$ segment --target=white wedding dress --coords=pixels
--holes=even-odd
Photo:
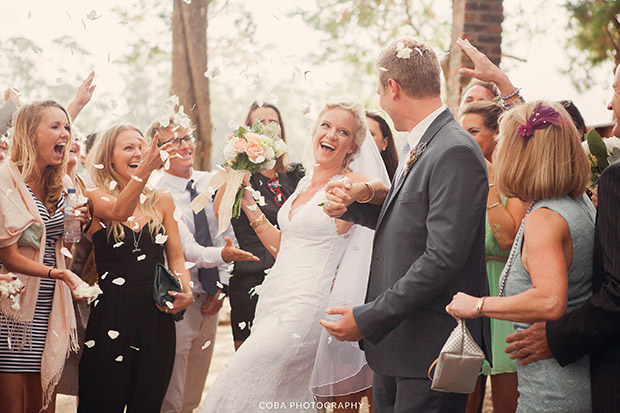
[[[312,406],[313,399],[310,382],[322,328],[318,323],[319,319],[324,318],[336,270],[346,247],[350,233],[339,236],[334,219],[328,217],[318,205],[324,198],[324,189],[320,190],[305,204],[296,206],[291,219],[289,217],[293,201],[310,184],[310,177],[306,176],[299,184],[296,190],[283,205],[278,214],[278,223],[282,232],[280,247],[275,263],[259,290],[259,297],[252,333],[235,354],[208,392],[201,408],[201,412],[261,412],[273,410],[317,412]]]

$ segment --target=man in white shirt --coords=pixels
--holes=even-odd
[[[190,271],[193,284],[192,288],[195,302],[188,307],[183,320],[176,323],[176,351],[174,369],[162,407],[161,412],[190,412],[199,406],[212,356],[219,312],[224,296],[222,290],[230,277],[226,268],[232,261],[259,260],[254,255],[239,249],[233,244],[234,235],[230,226],[222,235],[216,237],[218,225],[211,202],[196,216],[188,205],[194,197],[207,189],[212,173],[193,170],[194,139],[190,131],[172,123],[164,129],[158,122],[154,122],[148,133],[151,138],[158,139],[161,144],[171,141],[176,148],[179,156],[169,159],[169,167],[155,186],[159,189],[169,191],[177,207],[181,212],[179,227],[183,249],[187,261],[196,264]],[[220,265],[219,276],[216,269]]]

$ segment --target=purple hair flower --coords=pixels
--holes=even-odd
[[[519,125],[517,132],[520,136],[527,140],[534,135],[534,131],[544,129],[554,123],[558,123],[559,116],[559,112],[552,107],[546,106],[538,105],[528,119],[525,124]]]

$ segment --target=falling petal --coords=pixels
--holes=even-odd
[[[101,17],[101,15],[97,15],[97,14],[95,10],[92,10],[86,15],[87,19],[88,19],[93,21]]]
[[[234,269],[234,264],[230,264],[232,265],[229,265],[226,269],[227,272],[232,272]]]
[[[165,170],[169,170],[170,168],[170,159],[167,159],[164,164],[164,168]]]
[[[105,279],[109,272],[106,271],[105,273],[101,275],[100,279],[103,280]]]
[[[132,222],[134,221],[136,217],[134,216],[129,216],[127,219],[128,222]]]
[[[118,277],[113,280],[112,279],[112,283],[116,285],[121,286],[125,283],[125,279],[121,277]]]
[[[224,299],[226,296],[227,295],[223,292],[221,292],[218,297],[218,301],[219,299],[220,301]]]
[[[84,203],[88,202],[88,198],[81,194],[80,194],[77,199],[78,204],[86,204]]]
[[[174,213],[173,211],[173,216],[174,220],[178,222],[182,217],[182,210],[179,208],[175,208]]]
[[[185,269],[188,270],[192,268],[196,265],[195,263],[186,261],[184,265]]]
[[[293,339],[297,339],[301,338],[301,336],[295,333],[292,333],[291,336]]]
[[[201,349],[204,350],[210,346],[211,345],[211,341],[209,340],[207,341],[202,345]]]
[[[85,342],[84,341],[84,345],[89,348],[92,348],[95,344],[95,340],[89,340]]]
[[[110,329],[107,333],[109,337],[113,340],[117,338],[121,334],[118,331]]]
[[[204,74],[205,77],[209,79],[213,79],[218,76],[222,74],[221,73],[219,66],[214,66],[206,71]]]
[[[133,230],[138,230],[139,228],[139,223],[137,222],[135,222],[133,226]]]
[[[242,322],[238,323],[238,325],[241,330],[245,329],[246,325],[247,325],[246,322]]]
[[[264,270],[264,273],[267,275],[270,273],[271,269],[272,268],[268,268]]]
[[[189,282],[189,286],[193,289],[194,285],[194,282],[190,280]]]
[[[160,154],[161,161],[164,162],[169,158],[170,154],[166,151],[164,151],[160,150],[159,154]]]
[[[113,246],[113,248],[117,248],[123,245],[125,243],[122,241],[120,241],[116,243]]]
[[[139,183],[143,182],[143,179],[135,175],[133,175],[130,177],[138,182],[141,182]]]
[[[124,361],[123,360],[123,356],[121,355],[120,355],[115,359],[115,361],[120,362]]]
[[[110,180],[109,186],[108,184],[109,190],[113,191],[116,187],[117,186],[117,182],[113,180],[111,182]]]
[[[311,110],[311,105],[309,102],[305,101],[304,101],[300,109],[301,116],[302,115],[307,115]]]
[[[269,245],[270,249],[274,250],[272,251],[278,251],[276,250],[278,249],[273,246]]]
[[[173,309],[174,308],[174,304],[172,302],[168,301],[165,302],[166,306],[170,309]]]
[[[383,72],[387,72],[388,70],[387,68],[383,67],[379,67],[378,70]]]
[[[397,57],[399,58],[406,59],[410,58],[412,51],[413,50],[407,47],[400,49],[397,53]]]
[[[99,222],[99,224],[102,228],[106,228],[106,226],[103,222]]]
[[[101,198],[104,202],[105,201],[109,202],[110,200],[110,198],[106,196],[101,196]]]
[[[330,335],[328,338],[328,344],[332,344],[331,343],[333,340],[333,336]]]
[[[62,247],[60,250],[61,254],[62,254],[67,257],[67,258],[72,259],[73,257],[72,253],[65,247]]]
[[[93,164],[92,166],[97,169],[101,169],[100,170],[104,169],[104,165],[102,164]]]
[[[257,206],[255,205],[249,205],[248,204],[247,209],[251,211],[255,211],[257,208]]]
[[[55,330],[52,330],[53,334],[57,337],[59,337],[59,336]]]
[[[265,198],[264,196],[260,196],[257,201],[258,201],[259,206],[264,206],[266,205]]]
[[[130,346],[130,348],[136,350],[134,351],[138,351],[141,349],[139,348],[134,346]]]
[[[144,260],[146,258],[146,254],[142,254],[142,255],[137,256],[137,260],[140,261]]]
[[[164,235],[160,233],[158,233],[155,238],[155,243],[161,245],[165,244],[168,238],[168,235]]]
[[[140,195],[140,202],[142,205],[145,201],[146,202],[147,197],[145,196],[147,195],[141,194]]]

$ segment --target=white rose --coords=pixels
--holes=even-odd
[[[283,154],[287,152],[287,145],[283,140],[279,139],[274,143],[273,148],[275,152],[276,157],[280,157]]]
[[[273,169],[276,163],[276,161],[274,160],[270,160],[261,165],[261,166],[260,170],[264,172]]]
[[[224,156],[226,160],[230,162],[235,160],[237,155],[237,151],[235,149],[234,144],[231,140],[226,146],[223,151]]]
[[[273,148],[269,146],[267,146],[266,148],[265,146],[264,157],[269,160],[270,160],[274,158],[275,157],[275,153]]]

